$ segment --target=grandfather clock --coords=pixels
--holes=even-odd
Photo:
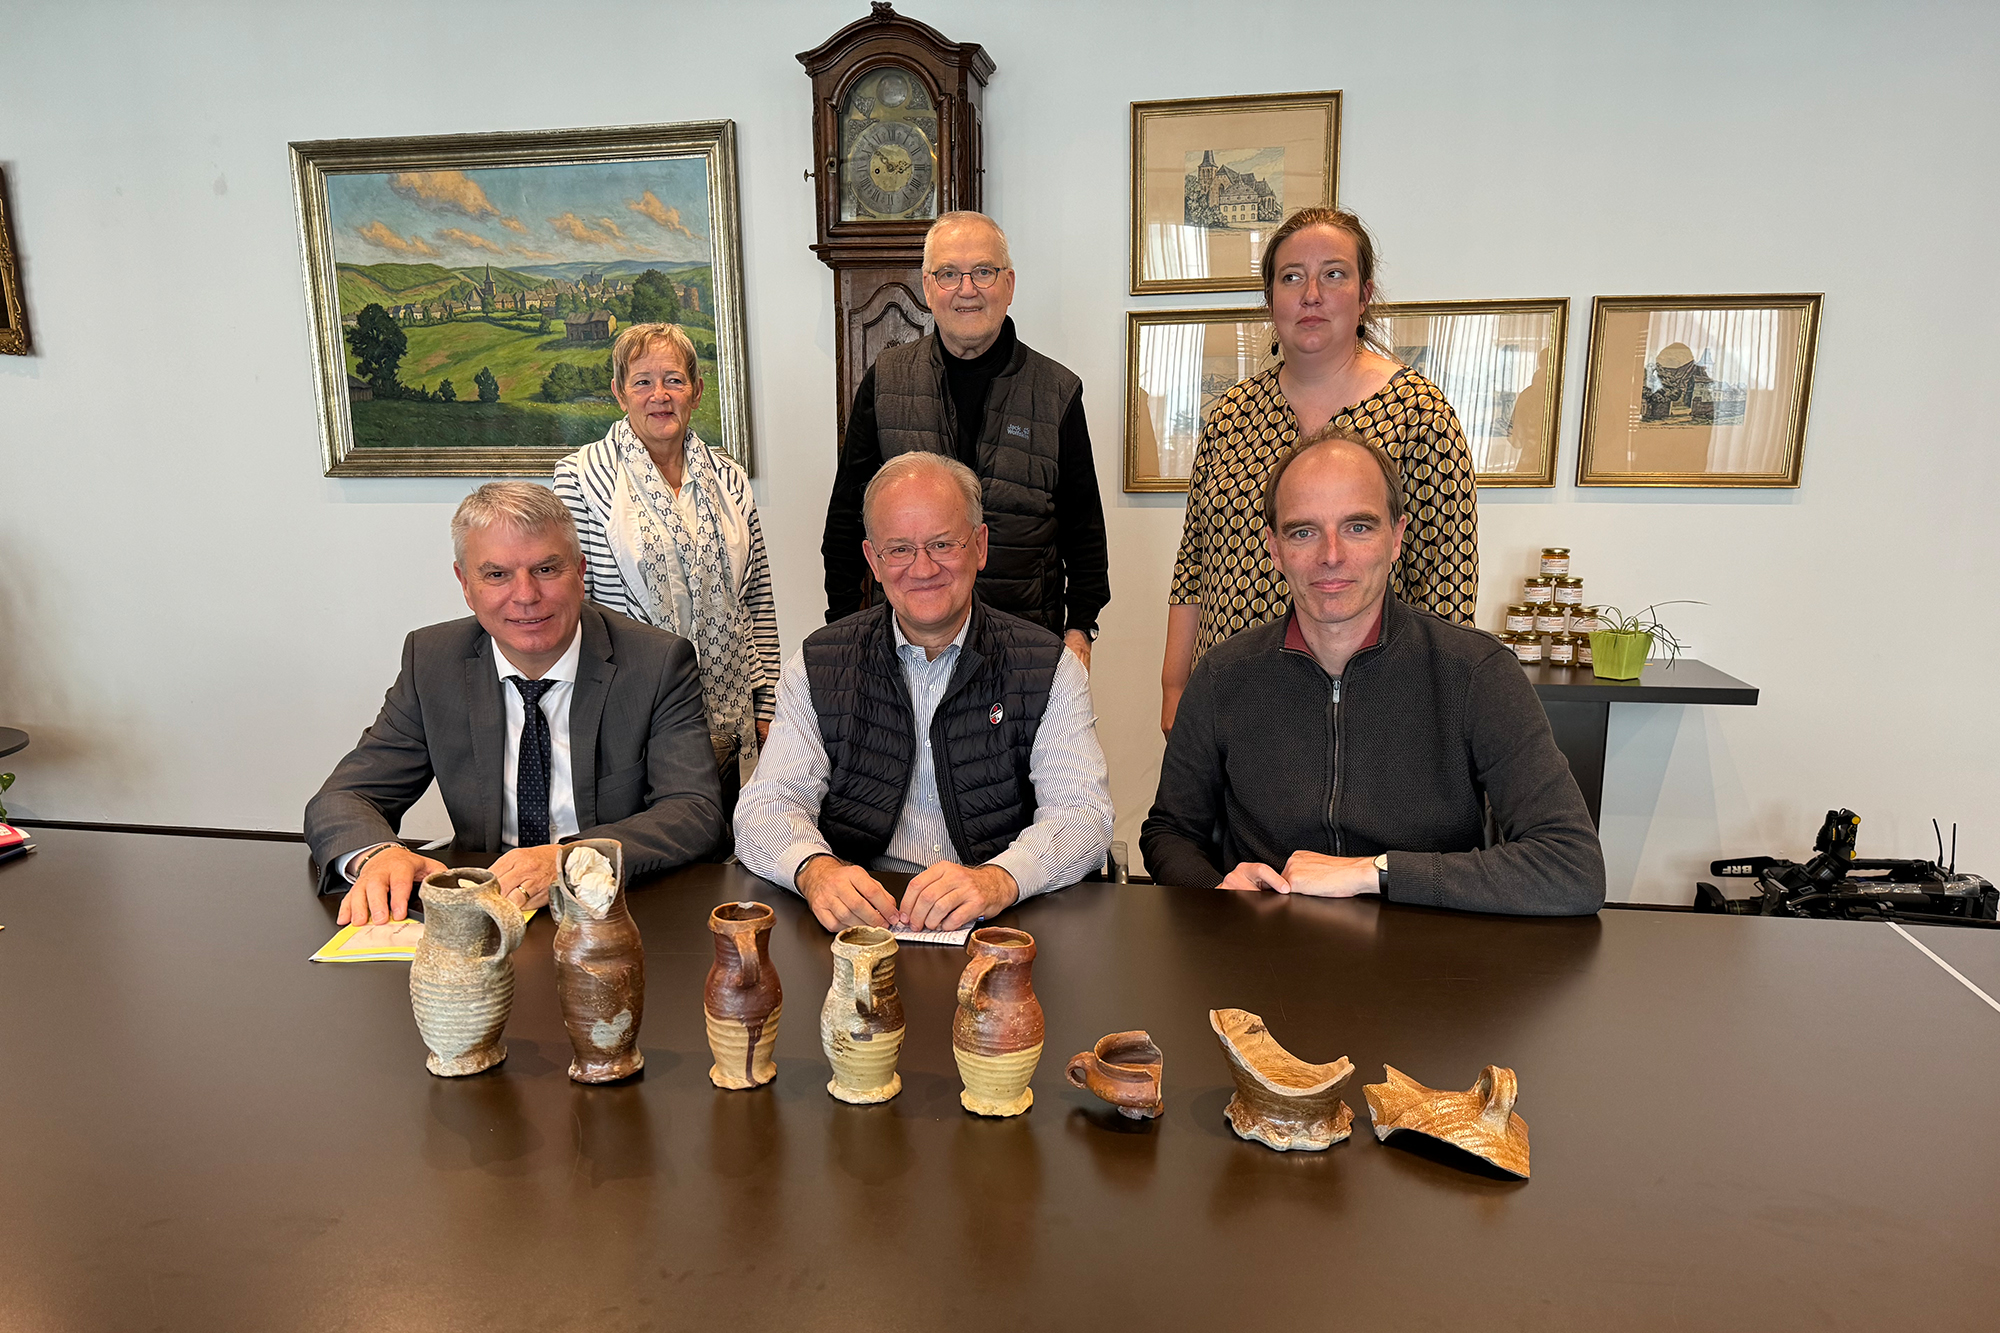
[[[921,278],[922,244],[931,221],[946,211],[981,208],[981,94],[996,66],[979,44],[950,42],[930,26],[896,13],[891,4],[876,0],[868,17],[848,25],[817,48],[797,55],[813,82],[815,169],[806,173],[817,185],[817,241],[812,250],[835,272],[837,422],[843,435],[854,392],[880,351],[922,337],[932,327]]]

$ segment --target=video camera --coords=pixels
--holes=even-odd
[[[1759,897],[1731,898],[1713,884],[1697,882],[1694,909],[1699,912],[1829,919],[1868,920],[1991,928],[2000,924],[2000,891],[1982,877],[1955,871],[1956,825],[1950,861],[1946,858],[1940,829],[1938,861],[1857,858],[1859,816],[1848,810],[1829,810],[1814,843],[1815,856],[1805,864],[1766,856],[1714,861],[1711,875],[1756,879]]]

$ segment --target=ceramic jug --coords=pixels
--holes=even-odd
[[[965,1109],[987,1116],[1016,1116],[1034,1103],[1030,1082],[1041,1053],[1045,1028],[1042,1010],[1032,988],[1032,963],[1037,951],[1034,938],[1024,931],[1002,927],[986,927],[973,932],[966,943],[971,959],[960,977],[952,1046],[964,1086],[960,1100]]]
[[[626,904],[621,843],[613,839],[580,839],[561,848],[559,880],[551,890],[551,908],[559,923],[553,940],[558,999],[575,1055],[568,1077],[583,1083],[605,1083],[629,1077],[641,1069],[645,1058],[636,1045],[644,1010],[644,952],[637,927]],[[579,848],[595,851],[610,863],[614,892],[600,915],[577,895],[577,878],[588,858],[578,855]]]
[[[1210,1010],[1211,1023],[1231,1067],[1236,1090],[1226,1109],[1226,1117],[1237,1136],[1280,1150],[1321,1151],[1350,1136],[1352,1113],[1339,1096],[1354,1068],[1345,1056],[1326,1064],[1312,1064],[1296,1058],[1274,1039],[1259,1016],[1239,1009]]]
[[[821,1013],[822,1045],[834,1073],[826,1088],[837,1099],[856,1104],[882,1103],[896,1096],[903,1086],[896,1066],[904,1034],[904,1012],[895,982],[897,942],[891,931],[877,927],[858,926],[841,931],[830,945],[835,959],[834,976]]]
[[[510,955],[521,942],[526,928],[522,912],[499,891],[494,875],[483,869],[451,869],[428,875],[421,884],[426,926],[412,959],[409,982],[413,1011],[419,1031],[430,1052],[425,1065],[435,1076],[454,1077],[478,1073],[504,1060],[508,1051],[500,1039],[511,1009],[515,980]]]
[[[768,940],[776,915],[771,907],[754,901],[721,904],[712,911],[709,924],[714,936],[715,959],[706,979],[704,999],[707,1033],[715,1062],[708,1074],[718,1088],[742,1089],[760,1086],[776,1076],[772,1058],[782,1007],[781,985],[770,959]]]
[[[1115,1107],[1122,1116],[1134,1119],[1156,1118],[1162,1111],[1163,1054],[1146,1031],[1139,1030],[1112,1034],[1100,1039],[1090,1051],[1080,1052],[1070,1060],[1065,1072],[1072,1085],[1086,1090]]]

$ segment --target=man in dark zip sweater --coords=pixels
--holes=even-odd
[[[1166,752],[1156,802],[1142,830],[1141,848],[1150,874],[1161,884],[1344,897],[1379,892],[1394,901],[1495,913],[1569,915],[1595,913],[1604,900],[1602,851],[1581,795],[1531,687],[1512,654],[1490,636],[1401,604],[1387,590],[1406,522],[1395,464],[1379,447],[1325,431],[1275,468],[1264,503],[1268,543],[1290,587],[1292,614],[1241,632],[1204,655],[1190,678]],[[1483,802],[1490,804],[1500,841],[1484,847]]]
[[[1100,610],[1110,598],[1105,526],[1079,381],[1071,372],[1021,343],[1007,314],[1016,284],[1003,233],[982,214],[960,212],[938,218],[926,240],[923,284],[937,327],[924,339],[883,351],[857,388],[827,513],[822,548],[830,624],[881,598],[862,553],[861,498],[868,483],[885,460],[913,449],[941,453],[962,462],[981,479],[991,536],[989,563],[977,580],[982,600],[1057,633],[1087,666]]]

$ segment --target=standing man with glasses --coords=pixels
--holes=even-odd
[[[988,562],[976,581],[984,602],[1059,634],[1087,668],[1099,612],[1110,597],[1105,527],[1078,376],[1020,342],[1008,312],[1016,287],[1005,235],[985,214],[960,211],[938,217],[925,239],[923,289],[936,323],[931,335],[883,351],[859,384],[842,447],[822,543],[830,624],[879,599],[862,547],[862,494],[884,461],[911,452],[940,453],[969,467],[979,480],[990,537]]]
[[[990,553],[979,478],[955,461],[921,450],[892,458],[879,469],[862,496],[863,554],[888,603],[858,612],[812,633],[782,671],[769,741],[736,809],[736,854],[749,871],[800,892],[829,931],[860,925],[948,931],[994,915],[1025,897],[1068,886],[1102,864],[1114,819],[1104,758],[1095,734],[1086,669],[1054,633],[991,606],[974,589]],[[870,870],[912,873],[901,899],[891,895]]]

